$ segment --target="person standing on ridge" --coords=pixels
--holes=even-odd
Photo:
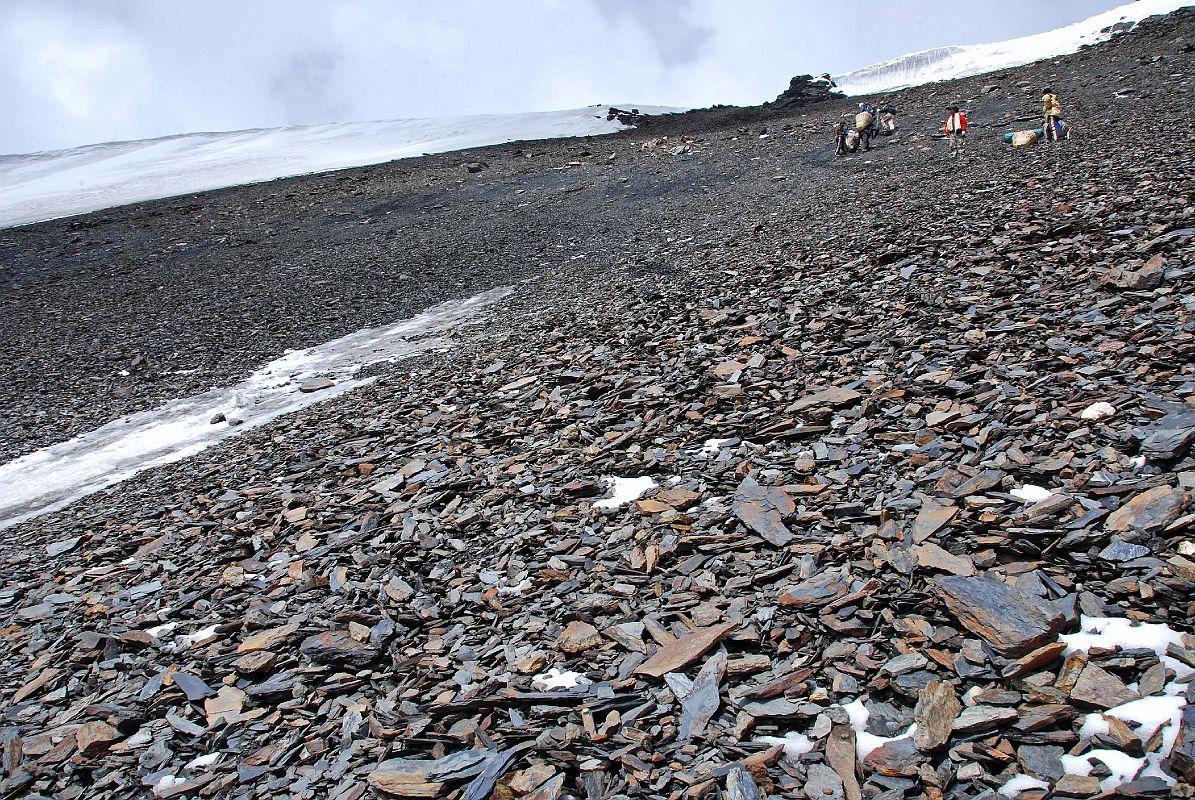
[[[1042,100],[1044,121],[1043,126],[1046,141],[1059,141],[1062,137],[1063,132],[1062,109],[1057,95],[1051,87],[1043,90]]]
[[[948,114],[943,127],[946,138],[950,141],[950,151],[953,158],[963,151],[967,129],[967,117],[956,104],[948,107]]]

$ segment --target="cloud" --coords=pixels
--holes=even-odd
[[[150,64],[135,42],[127,39],[117,25],[95,24],[55,9],[34,11],[29,8],[17,7],[0,31],[0,103],[7,111],[11,133],[30,138],[43,135],[42,130],[66,130],[90,126],[96,119],[108,119],[113,133],[134,122],[145,110],[140,107],[139,98],[145,91]]]
[[[296,53],[290,56],[273,76],[271,86],[282,107],[287,120],[298,124],[319,122],[331,118],[340,118],[351,112],[349,104],[340,99],[336,91],[336,75],[343,56],[337,51],[324,49]]]
[[[615,25],[626,23],[641,27],[652,43],[662,65],[667,68],[691,64],[698,59],[714,37],[714,31],[711,27],[695,22],[695,8],[692,0],[657,0],[653,2],[642,2],[638,0],[594,0],[595,5],[608,24]]]

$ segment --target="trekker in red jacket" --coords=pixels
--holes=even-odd
[[[967,118],[957,105],[953,105],[948,108],[948,116],[944,123],[944,133],[950,142],[951,156],[956,156],[963,150],[967,131]]]

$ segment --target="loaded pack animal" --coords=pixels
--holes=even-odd
[[[852,121],[849,116],[845,116],[836,123],[835,130],[836,155],[840,156],[857,152],[861,141],[861,136],[858,130],[849,125]]]
[[[858,112],[852,116],[846,114],[836,125],[836,155],[857,152],[861,144],[864,151],[869,151],[876,136],[889,136],[897,131],[896,109],[888,103],[878,109],[872,103],[864,102],[859,104]]]
[[[875,106],[867,102],[859,104],[859,111],[855,116],[855,128],[860,134],[864,150],[868,152],[871,148],[871,141],[878,133],[879,128],[877,114]]]

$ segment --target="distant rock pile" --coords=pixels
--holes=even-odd
[[[638,109],[632,109],[626,110],[611,106],[607,112],[607,121],[611,121],[615,119],[619,120],[623,125],[634,126],[638,125],[643,115]]]
[[[820,103],[838,96],[834,91],[835,85],[828,74],[815,78],[809,74],[792,77],[789,87],[774,100],[755,107],[744,107],[716,105],[706,109],[695,109],[679,114],[650,115],[640,113],[637,109],[627,110],[610,107],[607,113],[607,120],[616,118],[625,125],[645,129],[657,130],[663,127],[677,127],[678,132],[687,128],[693,130],[719,125],[740,124],[773,118],[778,111],[793,111]]]
[[[828,74],[815,78],[811,75],[799,75],[792,78],[787,89],[779,95],[769,105],[779,108],[794,108],[824,101],[836,96],[834,83]]]

